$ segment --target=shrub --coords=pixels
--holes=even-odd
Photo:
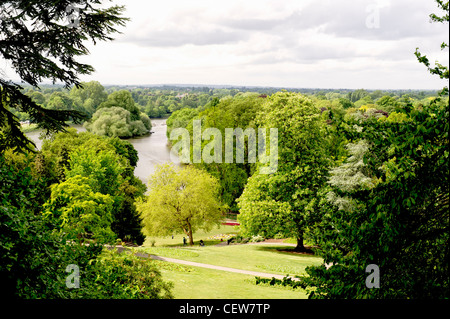
[[[261,242],[265,240],[264,237],[263,237],[260,235],[255,235],[257,236],[252,236],[250,240],[250,242]]]

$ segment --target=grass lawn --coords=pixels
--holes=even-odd
[[[235,226],[223,225],[219,228],[214,229],[209,232],[195,232],[194,237],[195,246],[183,246],[183,234],[165,237],[148,237],[143,245],[137,249],[150,254],[208,264],[261,272],[283,275],[306,275],[305,268],[311,265],[319,265],[323,262],[321,258],[311,255],[293,253],[280,251],[281,249],[288,250],[295,247],[278,244],[235,244],[220,246],[216,246],[220,242],[220,235],[227,234],[239,234],[239,229]],[[197,299],[230,299],[234,298],[243,299],[302,299],[307,298],[306,292],[300,289],[263,285],[255,285],[254,276],[217,270],[182,265],[158,261],[154,261],[159,264],[164,279],[174,282],[173,292],[176,298]],[[204,240],[205,246],[199,246],[199,239]]]
[[[221,225],[220,228],[215,228],[208,232],[201,231],[197,231],[193,236],[195,245],[199,245],[199,240],[203,240],[206,245],[214,245],[220,243],[220,239],[208,239],[209,237],[216,236],[222,234],[239,234],[239,229],[235,226]],[[151,246],[153,241],[155,247],[164,246],[183,246],[183,237],[187,236],[183,234],[174,234],[173,240],[171,236],[163,237],[147,237],[143,245],[144,246]]]
[[[285,275],[304,275],[306,267],[312,265],[321,265],[322,259],[315,256],[282,252],[276,249],[288,249],[293,247],[263,244],[254,244],[232,245],[227,246],[207,246],[181,247],[177,248],[173,247],[152,247],[140,248],[145,252],[156,255],[209,264],[253,271],[257,271]]]
[[[189,267],[183,266],[184,270],[189,268],[190,272],[173,269],[167,269],[163,266],[161,270],[164,280],[174,282],[173,294],[176,299],[278,299],[306,299],[307,296],[304,290],[270,286],[256,285],[253,282],[254,277],[247,275],[227,272],[197,267]]]

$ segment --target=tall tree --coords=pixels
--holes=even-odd
[[[256,171],[249,181],[238,201],[241,213],[238,217],[244,230],[249,233],[265,235],[271,237],[277,232],[285,236],[291,236],[297,238],[297,250],[302,251],[306,250],[303,244],[304,233],[308,226],[312,224],[315,218],[316,195],[326,182],[326,176],[329,163],[327,149],[325,123],[320,114],[320,109],[315,106],[309,98],[300,94],[285,92],[279,92],[268,98],[258,119],[259,127],[272,128],[278,128],[278,168],[276,172],[267,176],[261,175]]]
[[[11,63],[12,67],[20,77],[22,81],[37,88],[42,80],[62,81],[67,88],[73,85],[80,86],[79,75],[92,73],[94,69],[91,65],[80,63],[77,58],[88,54],[89,52],[83,41],[91,39],[94,44],[98,41],[112,40],[111,34],[118,33],[117,26],[123,26],[128,19],[121,16],[124,6],[101,7],[102,1],[98,0],[77,1],[69,0],[59,1],[20,0],[16,1],[1,1],[0,6],[0,56]],[[6,148],[23,149],[32,148],[33,143],[27,139],[20,129],[20,124],[16,116],[12,113],[12,109],[29,114],[31,122],[37,123],[39,127],[45,129],[47,133],[61,131],[68,125],[64,122],[72,118],[77,123],[86,118],[84,114],[74,110],[49,110],[39,105],[21,91],[22,87],[18,84],[0,77],[0,153]]]
[[[83,108],[86,113],[90,116],[95,112],[99,105],[107,99],[107,94],[103,86],[99,82],[95,81],[91,81],[86,83],[81,83],[82,87],[78,87],[74,86],[70,92],[70,97],[73,99],[74,103]]]

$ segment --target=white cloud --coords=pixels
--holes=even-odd
[[[448,65],[448,54],[439,51],[440,43],[448,37],[448,26],[429,23],[428,14],[438,11],[433,1],[412,0],[316,1],[272,0],[184,1],[169,0],[157,1],[115,0],[128,6],[126,15],[132,19],[114,42],[103,43],[91,48],[91,55],[82,60],[93,65],[98,71],[84,80],[96,79],[104,83],[135,84],[180,83],[286,86],[293,87],[356,88],[411,88],[438,89],[446,84],[430,76],[424,67],[418,63],[413,53],[418,46],[423,53]],[[379,24],[372,28],[368,27],[367,21],[375,8],[378,12]]]

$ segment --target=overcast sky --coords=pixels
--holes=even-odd
[[[448,49],[442,52],[439,45],[449,37],[448,24],[430,23],[429,14],[433,12],[441,14],[433,0],[310,0],[230,0],[222,1],[200,0],[160,0],[156,1],[130,0],[113,0],[112,3],[125,5],[127,9],[125,15],[131,19],[116,40],[89,46],[91,54],[81,60],[94,66],[96,73],[80,78],[85,81],[97,80],[104,84],[219,84],[245,86],[269,86],[307,88],[394,89],[440,89],[447,84],[436,76],[430,75],[424,66],[418,63],[414,53],[416,46],[433,61],[438,61],[448,66]]]

